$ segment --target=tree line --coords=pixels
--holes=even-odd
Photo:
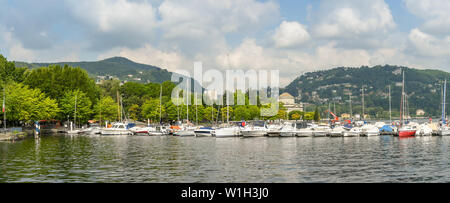
[[[226,106],[217,106],[195,105],[193,93],[191,97],[191,103],[188,107],[184,104],[176,106],[171,99],[172,90],[177,86],[169,80],[162,83],[149,83],[145,84],[134,82],[121,83],[118,79],[107,80],[97,85],[84,69],[77,67],[54,65],[31,69],[15,66],[14,62],[10,62],[0,54],[0,86],[5,92],[6,118],[9,123],[29,124],[39,120],[51,120],[72,121],[76,118],[76,123],[86,123],[90,120],[114,122],[120,120],[122,116],[136,121],[169,122],[185,119],[195,122],[222,122],[228,119],[232,121],[249,120],[263,120],[291,119],[318,120],[318,114],[314,112],[296,112],[289,114],[281,103],[277,114],[269,117],[260,117],[261,108],[269,107],[260,103],[253,105],[248,105],[248,92],[245,93],[246,105]],[[3,93],[0,100],[3,104]],[[234,94],[236,100],[238,92]],[[189,118],[186,116],[189,110]]]

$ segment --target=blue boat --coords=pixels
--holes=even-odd
[[[384,125],[381,129],[380,127],[380,133],[393,133],[394,131],[395,130],[391,127],[393,126],[388,125]]]

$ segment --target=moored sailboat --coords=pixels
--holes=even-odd
[[[403,70],[402,86],[401,104],[400,111],[400,126],[398,130],[398,133],[399,137],[408,137],[415,136],[417,130],[416,126],[410,125],[404,121],[405,115],[407,115],[407,113],[404,113],[408,111],[407,100],[407,96],[405,93],[405,74]]]

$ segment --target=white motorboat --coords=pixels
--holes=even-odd
[[[170,126],[157,126],[154,131],[149,131],[149,136],[158,136],[167,135],[169,134]]]
[[[89,135],[93,135],[102,133],[101,132],[101,128],[98,126],[94,126],[92,127],[90,127],[82,130],[81,129],[82,133]]]
[[[278,137],[280,136],[280,132],[283,126],[278,124],[271,124],[267,126],[268,130],[267,128],[267,136],[272,137]]]
[[[132,133],[129,129],[128,124],[122,123],[114,123],[111,128],[102,128],[101,131],[101,135],[131,135]]]
[[[433,130],[429,124],[428,123],[424,123],[420,125],[417,130],[415,134],[417,136],[431,136],[433,132]]]
[[[210,127],[201,127],[198,129],[194,130],[195,136],[198,137],[212,137],[214,134],[214,129]]]
[[[331,130],[330,135],[332,137],[341,137],[343,136],[345,131],[348,131],[343,127],[341,126],[337,126]]]
[[[226,127],[215,130],[215,134],[216,138],[229,137],[236,137],[240,135],[241,128],[237,126],[233,126],[229,127]]]
[[[299,123],[296,125],[295,136],[300,137],[312,137],[314,136],[314,132],[313,128],[316,126],[312,124],[300,123],[302,124]]]
[[[438,130],[438,135],[443,136],[450,136],[450,127],[445,125],[443,126],[441,126]]]
[[[267,128],[263,127],[255,126],[251,126],[253,127],[248,127],[244,128],[241,132],[243,137],[262,137],[266,135],[267,133]]]
[[[331,128],[327,125],[320,125],[314,128],[313,129],[313,136],[316,137],[324,137],[330,134],[331,130]]]
[[[280,136],[283,137],[291,137],[295,136],[296,132],[296,123],[292,123],[286,122],[283,126],[281,130],[280,131]]]
[[[356,137],[361,135],[362,133],[362,128],[360,127],[354,127],[349,130],[344,132],[343,136],[346,137]]]
[[[267,126],[266,126],[264,121],[260,121],[262,122],[256,122],[250,125],[245,127],[241,132],[243,137],[262,137],[266,135],[268,130]]]
[[[185,137],[190,137],[195,136],[195,134],[194,130],[182,130],[180,131],[175,134],[176,136]]]
[[[384,122],[377,122],[374,124],[377,128],[381,128],[387,124]]]
[[[378,136],[380,135],[380,131],[379,128],[374,125],[368,124],[361,127],[363,128],[361,128],[362,132],[361,135],[364,136],[370,137],[374,136]]]

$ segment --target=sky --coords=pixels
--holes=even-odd
[[[280,70],[280,86],[286,85],[303,73],[343,66],[357,67],[389,64],[423,69],[426,68],[450,71],[450,1],[445,0],[246,0],[42,0],[0,0],[0,53],[12,61],[41,62],[82,61],[94,61],[116,56],[126,57],[136,62],[153,65],[172,71],[179,69],[192,70],[194,62],[201,61],[204,69],[249,69]]]

